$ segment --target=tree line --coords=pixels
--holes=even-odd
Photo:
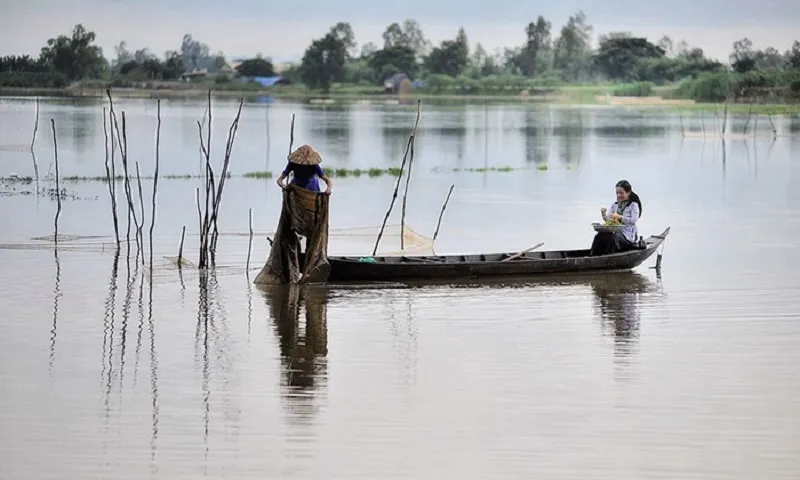
[[[624,32],[611,32],[599,35],[593,48],[593,28],[582,11],[571,15],[559,30],[542,16],[524,26],[525,40],[521,45],[499,49],[490,54],[480,43],[471,48],[465,28],[458,29],[455,36],[436,45],[426,38],[419,23],[412,19],[390,24],[383,33],[381,46],[369,41],[359,46],[349,22],[338,22],[321,37],[314,39],[305,51],[300,63],[283,71],[282,75],[309,88],[327,92],[337,84],[378,86],[396,74],[405,74],[416,87],[431,92],[476,93],[508,92],[553,88],[560,85],[611,82],[623,84],[614,93],[624,95],[649,95],[655,85],[678,84],[672,95],[704,101],[739,100],[800,100],[800,42],[796,41],[783,53],[772,46],[758,51],[747,37],[735,42],[728,62],[724,63],[707,57],[701,48],[664,36],[656,42]],[[160,58],[145,49],[130,52],[124,41],[115,47],[115,58],[109,61],[95,43],[95,34],[77,24],[71,36],[61,35],[47,41],[38,58],[13,56],[0,59],[0,86],[39,87],[61,87],[75,81],[102,80],[114,85],[131,82],[176,80],[187,71],[200,70],[213,74],[226,67],[225,56],[186,34],[179,50],[168,51]],[[275,72],[271,60],[260,55],[239,63],[235,72],[243,77],[272,76]],[[217,82],[229,81],[229,76],[217,77]]]

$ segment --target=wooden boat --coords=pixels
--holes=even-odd
[[[625,252],[601,256],[589,256],[589,249],[577,250],[533,251],[520,255],[516,252],[506,253],[434,256],[411,256],[367,257],[372,260],[356,257],[327,257],[331,267],[328,283],[353,282],[389,282],[439,278],[444,279],[509,276],[519,277],[539,275],[578,273],[633,269],[652,256],[671,231],[668,226],[663,233],[645,239],[646,247]]]

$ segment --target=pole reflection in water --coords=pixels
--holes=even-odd
[[[273,325],[279,340],[282,370],[281,379],[281,388],[284,407],[288,410],[287,421],[296,426],[310,426],[314,421],[319,409],[317,402],[320,397],[325,398],[327,386],[327,305],[329,298],[329,290],[325,287],[309,285],[275,285],[259,287],[265,296]],[[307,443],[313,434],[306,435],[299,434],[291,440],[298,443]],[[299,322],[301,307],[305,310],[305,322]]]
[[[62,295],[61,290],[61,267],[57,249],[54,251],[55,269],[56,267],[55,277],[55,284],[53,294],[53,320],[51,330],[50,345],[49,368],[51,374],[54,365],[57,330],[57,322],[58,316],[59,300]]]
[[[224,308],[224,301],[215,269],[200,270],[198,281],[198,309],[195,336],[195,360],[201,363],[200,367],[202,378],[201,385],[203,412],[204,469],[208,470],[210,446],[209,440],[215,438],[212,430],[219,429],[217,422],[211,422],[216,418],[223,419],[222,431],[237,434],[240,424],[240,406],[231,404],[231,393],[236,385],[235,366],[229,350],[235,346],[228,329],[227,314]],[[212,407],[223,407],[216,415],[212,414]]]

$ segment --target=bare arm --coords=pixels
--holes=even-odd
[[[325,191],[325,193],[329,195],[332,193],[332,189],[333,183],[331,179],[326,175],[322,174],[321,179],[326,183],[327,187]]]
[[[287,179],[289,174],[291,170],[291,164],[287,162],[287,165],[280,175],[277,179],[276,181],[277,185],[281,187],[282,188],[286,188],[286,184],[285,180]]]

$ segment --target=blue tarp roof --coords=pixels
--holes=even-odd
[[[260,84],[265,87],[269,87],[272,86],[284,77],[278,76],[273,76],[271,77],[249,77],[249,80],[256,82]]]

